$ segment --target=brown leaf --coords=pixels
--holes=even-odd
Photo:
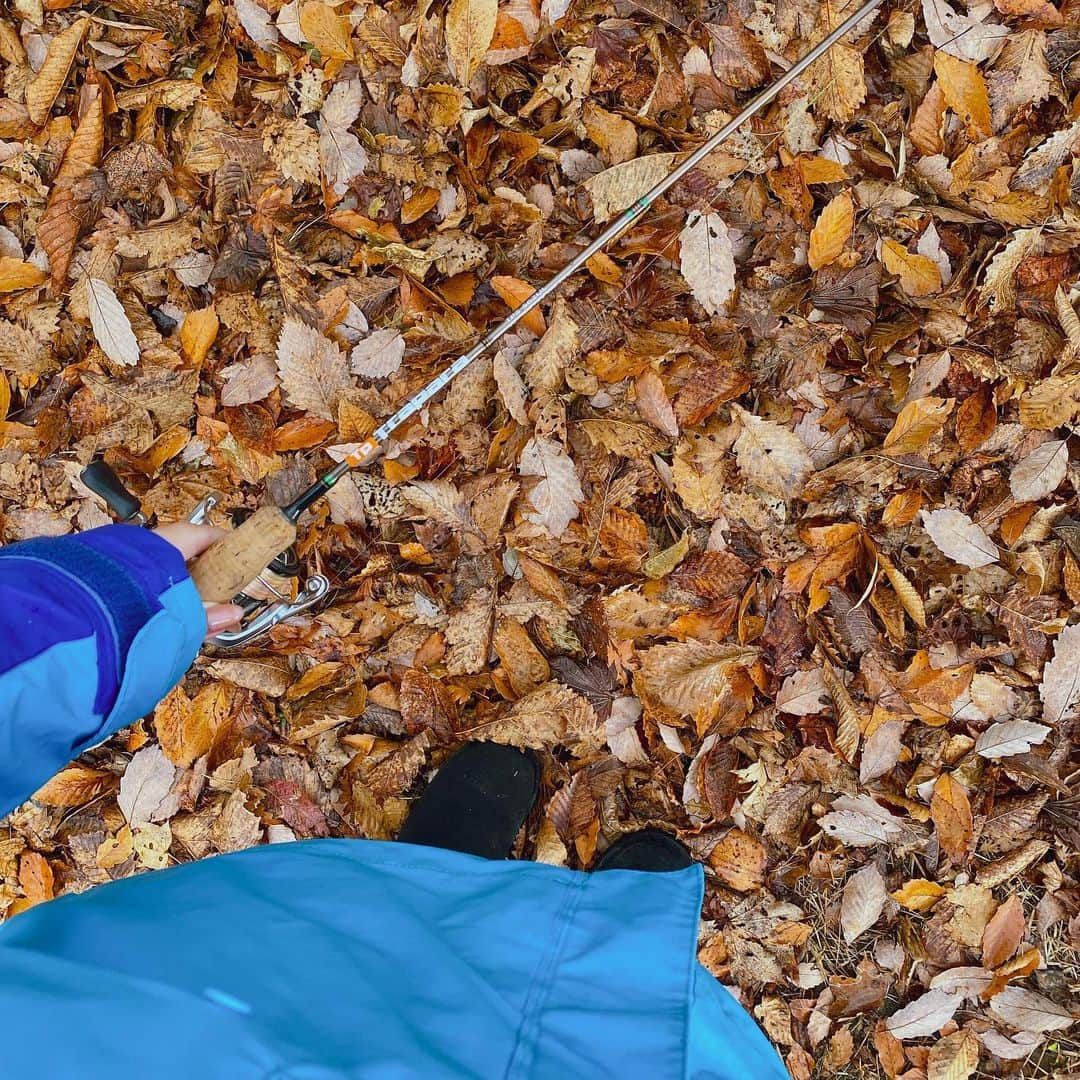
[[[859,745],[861,727],[857,710],[849,693],[840,678],[827,661],[823,667],[822,678],[832,700],[836,718],[836,746],[844,759],[853,762]]]
[[[878,1055],[878,1059],[886,1076],[893,1080],[906,1066],[907,1062],[903,1050],[902,1044],[884,1027],[884,1021],[879,1021],[873,1036],[874,1045]]]
[[[648,690],[677,715],[694,718],[703,721],[715,717],[723,695],[731,686],[730,680],[739,668],[752,663],[756,657],[756,650],[715,643],[688,641],[653,647],[640,654],[641,662],[640,677]]]
[[[1026,925],[1022,903],[1019,897],[1013,894],[1002,903],[987,924],[982,937],[982,961],[985,968],[997,968],[1014,954],[1022,941]]]
[[[670,438],[678,438],[680,432],[675,413],[662,381],[656,373],[650,370],[639,376],[635,384],[637,409],[643,418],[660,432]]]
[[[31,121],[40,126],[44,124],[55,100],[66,82],[70,70],[90,23],[89,18],[79,18],[51,40],[43,65],[25,89],[25,102]]]
[[[730,888],[740,892],[756,890],[762,888],[767,861],[767,850],[755,837],[738,829],[731,829],[711,851],[708,857],[709,865]]]
[[[961,862],[965,860],[973,833],[973,821],[971,808],[966,791],[953,777],[951,773],[943,773],[935,783],[931,799],[931,814],[942,850],[955,862]]]
[[[329,835],[329,828],[324,813],[298,782],[284,779],[276,779],[266,783],[267,805],[270,812],[280,817],[295,830],[296,834],[301,837],[320,837]]]
[[[490,286],[512,310],[516,309],[536,291],[534,287],[516,277],[503,275],[495,275],[489,281]],[[521,324],[539,337],[545,333],[546,323],[538,306],[524,316]]]
[[[26,898],[33,905],[53,898],[55,886],[52,868],[44,856],[35,851],[26,851],[20,856],[18,880]]]
[[[984,384],[961,403],[957,411],[955,424],[957,439],[963,449],[969,452],[975,449],[988,439],[995,429],[997,422],[997,411],[992,388]]]
[[[492,645],[502,664],[515,694],[521,697],[547,682],[551,673],[547,660],[535,645],[522,625],[515,620],[504,618],[499,620],[492,638]]]
[[[977,1067],[979,1059],[979,1044],[973,1032],[967,1028],[947,1036],[940,1040],[930,1049],[927,1074],[927,1080],[968,1080]]]
[[[81,806],[96,798],[103,793],[113,789],[117,783],[115,775],[107,771],[89,768],[75,764],[60,771],[32,796],[34,800],[47,806],[64,807]]]

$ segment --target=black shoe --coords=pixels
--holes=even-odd
[[[414,802],[398,839],[403,842],[446,849],[493,859],[505,859],[537,798],[541,771],[539,760],[534,752],[490,742],[473,742],[465,745],[444,763],[421,797]]]
[[[602,854],[593,867],[593,871],[620,870],[631,870],[653,872],[665,872],[682,870],[692,865],[694,861],[685,846],[673,836],[659,829],[650,827],[621,836]]]

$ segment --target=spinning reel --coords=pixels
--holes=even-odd
[[[302,580],[302,566],[294,546],[290,546],[278,554],[261,573],[231,599],[245,611],[240,629],[219,633],[209,640],[210,644],[224,648],[234,648],[246,645],[282,621],[311,608],[326,596],[330,588],[328,578],[315,573]],[[101,498],[119,521],[146,526],[148,520],[141,510],[139,500],[127,490],[105,460],[97,459],[80,473],[82,483]],[[207,524],[210,511],[218,504],[218,496],[210,495],[199,502],[185,520],[193,524]],[[235,528],[250,516],[250,511],[240,509],[231,512],[232,523]]]

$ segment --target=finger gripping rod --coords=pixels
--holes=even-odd
[[[227,602],[296,539],[296,523],[303,511],[332,488],[344,474],[374,458],[387,438],[402,424],[416,415],[458,375],[520,323],[522,319],[554,293],[673,186],[712,153],[734,133],[879,6],[882,0],[868,0],[790,67],[781,77],[756,96],[733,118],[636,201],[546,283],[509,314],[474,347],[457,358],[375,430],[373,434],[287,507],[264,506],[203,554],[192,567],[192,577],[205,601]]]

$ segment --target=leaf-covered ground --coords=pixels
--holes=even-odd
[[[392,837],[431,770],[463,739],[494,739],[543,751],[544,792],[517,854],[579,868],[622,832],[653,822],[677,831],[708,869],[700,958],[753,1010],[796,1076],[1052,1076],[1080,1068],[1074,1023],[1078,988],[1080,781],[1074,747],[1080,684],[1080,530],[1072,439],[1080,406],[1080,167],[1080,5],[1073,0],[887,0],[878,11],[487,358],[395,437],[373,472],[346,480],[301,523],[300,553],[335,584],[332,602],[239,655],[208,652],[151,717],[83,757],[9,818],[0,836],[0,906],[9,916],[59,893],[257,843],[323,835]],[[614,216],[845,16],[837,0],[388,0],[111,0],[9,0],[0,18],[0,491],[4,542],[92,527],[108,520],[77,475],[101,451],[159,521],[182,517],[210,491],[229,509],[288,500],[559,268]]]

